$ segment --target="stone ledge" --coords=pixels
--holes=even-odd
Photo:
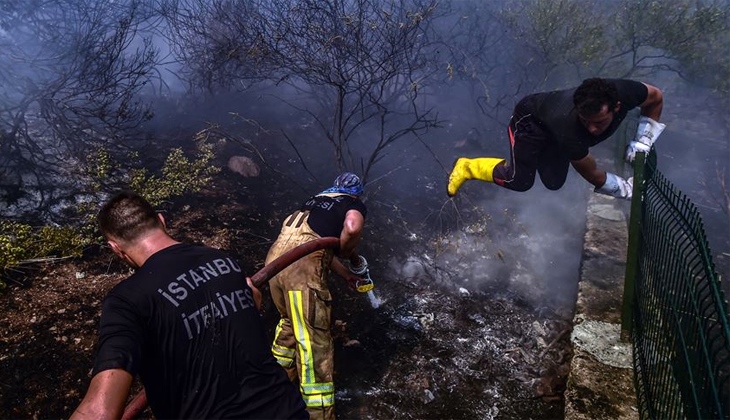
[[[588,202],[587,223],[573,332],[571,336],[573,355],[565,395],[565,418],[570,420],[597,419],[638,419],[631,361],[631,346],[619,341],[621,309],[628,234],[626,219],[620,206],[627,204],[602,195],[592,194]]]

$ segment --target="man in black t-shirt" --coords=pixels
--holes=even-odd
[[[636,152],[648,152],[665,126],[658,122],[661,116],[663,101],[661,90],[653,86],[631,80],[594,78],[586,80],[577,88],[530,95],[522,99],[515,108],[508,129],[510,144],[510,162],[497,158],[458,158],[450,175],[447,191],[449,196],[454,196],[465,181],[475,179],[491,182],[515,191],[527,191],[533,185],[536,172],[540,175],[541,180],[548,189],[557,190],[564,184],[570,163],[582,177],[594,185],[596,192],[619,198],[630,199],[632,192],[631,180],[627,181],[617,175],[598,169],[589,149],[612,135],[631,109],[640,107],[641,115],[635,140],[627,146],[625,158],[628,162],[633,161]]]
[[[114,252],[136,270],[134,274],[113,288],[103,302],[98,347],[91,383],[85,397],[71,419],[120,419],[134,375],[139,374],[150,406],[156,418],[195,419],[309,419],[300,394],[270,353],[258,308],[261,297],[239,265],[224,252],[216,249],[179,243],[167,235],[164,219],[139,194],[121,193],[110,200],[101,210],[98,217],[100,229]]]
[[[281,316],[271,349],[276,359],[286,370],[292,380],[298,380],[301,392],[312,419],[334,420],[333,344],[330,330],[332,298],[327,285],[328,272],[332,269],[351,284],[359,279],[352,273],[365,271],[366,261],[354,251],[360,240],[367,209],[359,199],[364,190],[357,175],[345,172],[336,178],[333,187],[310,198],[296,211],[285,219],[279,236],[269,251],[266,260],[267,264],[291,249],[304,243],[323,237],[336,237],[340,239],[338,254],[344,263],[335,258],[332,250],[322,250],[312,253],[293,264],[273,278],[270,282],[271,296]]]

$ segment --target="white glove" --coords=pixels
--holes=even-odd
[[[366,259],[362,255],[358,255],[359,259],[359,263],[357,265],[353,265],[349,259],[342,260],[343,264],[350,272],[356,275],[361,275],[365,274],[368,268],[368,264]]]
[[[612,173],[606,172],[606,181],[602,187],[596,187],[594,191],[598,193],[624,199],[630,200],[632,198],[633,182],[633,177],[626,180]]]
[[[651,147],[641,142],[631,141],[627,146],[625,154],[625,160],[627,163],[631,163],[634,161],[636,153],[641,152],[647,153],[650,151]]]
[[[626,162],[630,163],[634,160],[636,152],[641,152],[648,153],[661,133],[665,130],[666,125],[658,122],[647,116],[642,116],[640,117],[635,140],[629,143],[626,150],[625,157]]]
[[[659,136],[663,131],[667,125],[658,122],[646,116],[641,116],[640,118],[635,141],[640,142],[650,147],[654,144]]]

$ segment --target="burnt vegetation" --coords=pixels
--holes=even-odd
[[[231,249],[252,271],[259,267],[282,218],[309,195],[324,189],[339,171],[350,170],[364,176],[369,213],[363,252],[374,263],[373,274],[386,305],[376,315],[361,297],[348,296],[337,302],[338,412],[347,417],[560,417],[560,398],[567,360],[565,332],[572,308],[587,191],[578,180],[547,197],[535,190],[520,196],[483,185],[466,185],[458,200],[445,200],[446,175],[455,156],[507,155],[506,125],[515,102],[529,93],[569,87],[588,77],[631,77],[657,86],[665,92],[664,118],[669,128],[658,145],[662,167],[704,210],[719,272],[727,274],[730,261],[728,230],[728,156],[730,82],[730,1],[569,0],[437,1],[421,0],[123,0],[110,3],[92,0],[0,1],[0,258],[4,282],[18,285],[0,298],[5,329],[0,347],[0,370],[12,373],[0,380],[1,417],[68,416],[80,399],[91,362],[98,304],[72,316],[68,296],[51,290],[75,290],[84,301],[98,302],[125,270],[102,249],[92,221],[99,202],[121,187],[139,190],[169,215],[178,238]],[[44,354],[81,353],[49,368],[72,393],[45,389],[43,375],[29,371]],[[233,172],[232,157],[238,157],[246,177]],[[38,353],[22,341],[39,339]],[[17,389],[29,381],[28,393]],[[345,287],[333,286],[341,297]]]
[[[31,190],[35,192],[36,204],[39,209],[51,205],[56,194],[73,176],[73,171],[92,150],[102,147],[115,151],[141,146],[130,142],[139,132],[140,124],[152,117],[151,111],[138,96],[144,85],[149,82],[159,58],[157,51],[148,42],[136,43],[140,21],[145,21],[144,11],[135,4],[119,6],[90,1],[54,1],[50,2],[35,2],[34,7],[14,2],[3,2],[0,23],[2,34],[0,41],[0,78],[2,85],[0,92],[0,175],[6,199],[12,202]]]
[[[269,97],[296,111],[297,117],[310,120],[305,134],[331,149],[331,165],[338,170],[356,170],[368,178],[395,143],[436,131],[454,116],[437,105],[448,89],[465,88],[470,96],[463,108],[480,110],[474,117],[481,130],[504,119],[519,96],[541,90],[564,86],[591,75],[643,78],[677,76],[672,83],[707,86],[707,101],[718,107],[728,95],[727,4],[721,1],[698,3],[687,0],[675,3],[618,1],[600,5],[571,0],[507,1],[486,5],[476,2],[383,1],[377,0],[319,2],[298,0],[275,2],[259,0],[170,1],[130,0],[107,5],[102,2],[50,0],[21,5],[3,1],[0,43],[0,111],[2,187],[5,198],[11,202],[31,193],[37,207],[48,206],[59,193],[58,176],[72,177],[92,151],[103,148],[120,156],[131,150],[142,151],[153,141],[149,123],[162,100],[192,103],[215,101],[218,95],[239,93],[241,100]],[[287,127],[272,127],[284,135]]]

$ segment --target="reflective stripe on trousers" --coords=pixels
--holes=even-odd
[[[310,335],[305,322],[304,313],[302,291],[293,290],[288,292],[294,333],[298,344],[299,354],[301,362],[300,383],[301,392],[305,402],[308,407],[325,407],[334,405],[334,384],[331,382],[317,383],[315,377],[315,370],[312,347]]]
[[[289,377],[294,381],[299,380],[300,390],[312,420],[334,420],[334,385],[332,380],[333,368],[333,344],[331,334],[331,296],[327,287],[327,277],[333,254],[332,250],[320,250],[306,256],[280,272],[269,282],[272,299],[281,316],[275,335],[271,350],[279,364],[285,368]],[[267,255],[266,263],[269,263],[292,248],[320,237],[308,225],[308,212],[297,211],[285,219],[280,234]]]
[[[274,341],[272,345],[272,352],[278,363],[282,366],[286,368],[292,367],[295,363],[295,356],[296,354],[294,349],[281,346],[276,343],[282,330],[283,325],[289,321],[285,318],[281,318],[276,328],[275,334]]]

